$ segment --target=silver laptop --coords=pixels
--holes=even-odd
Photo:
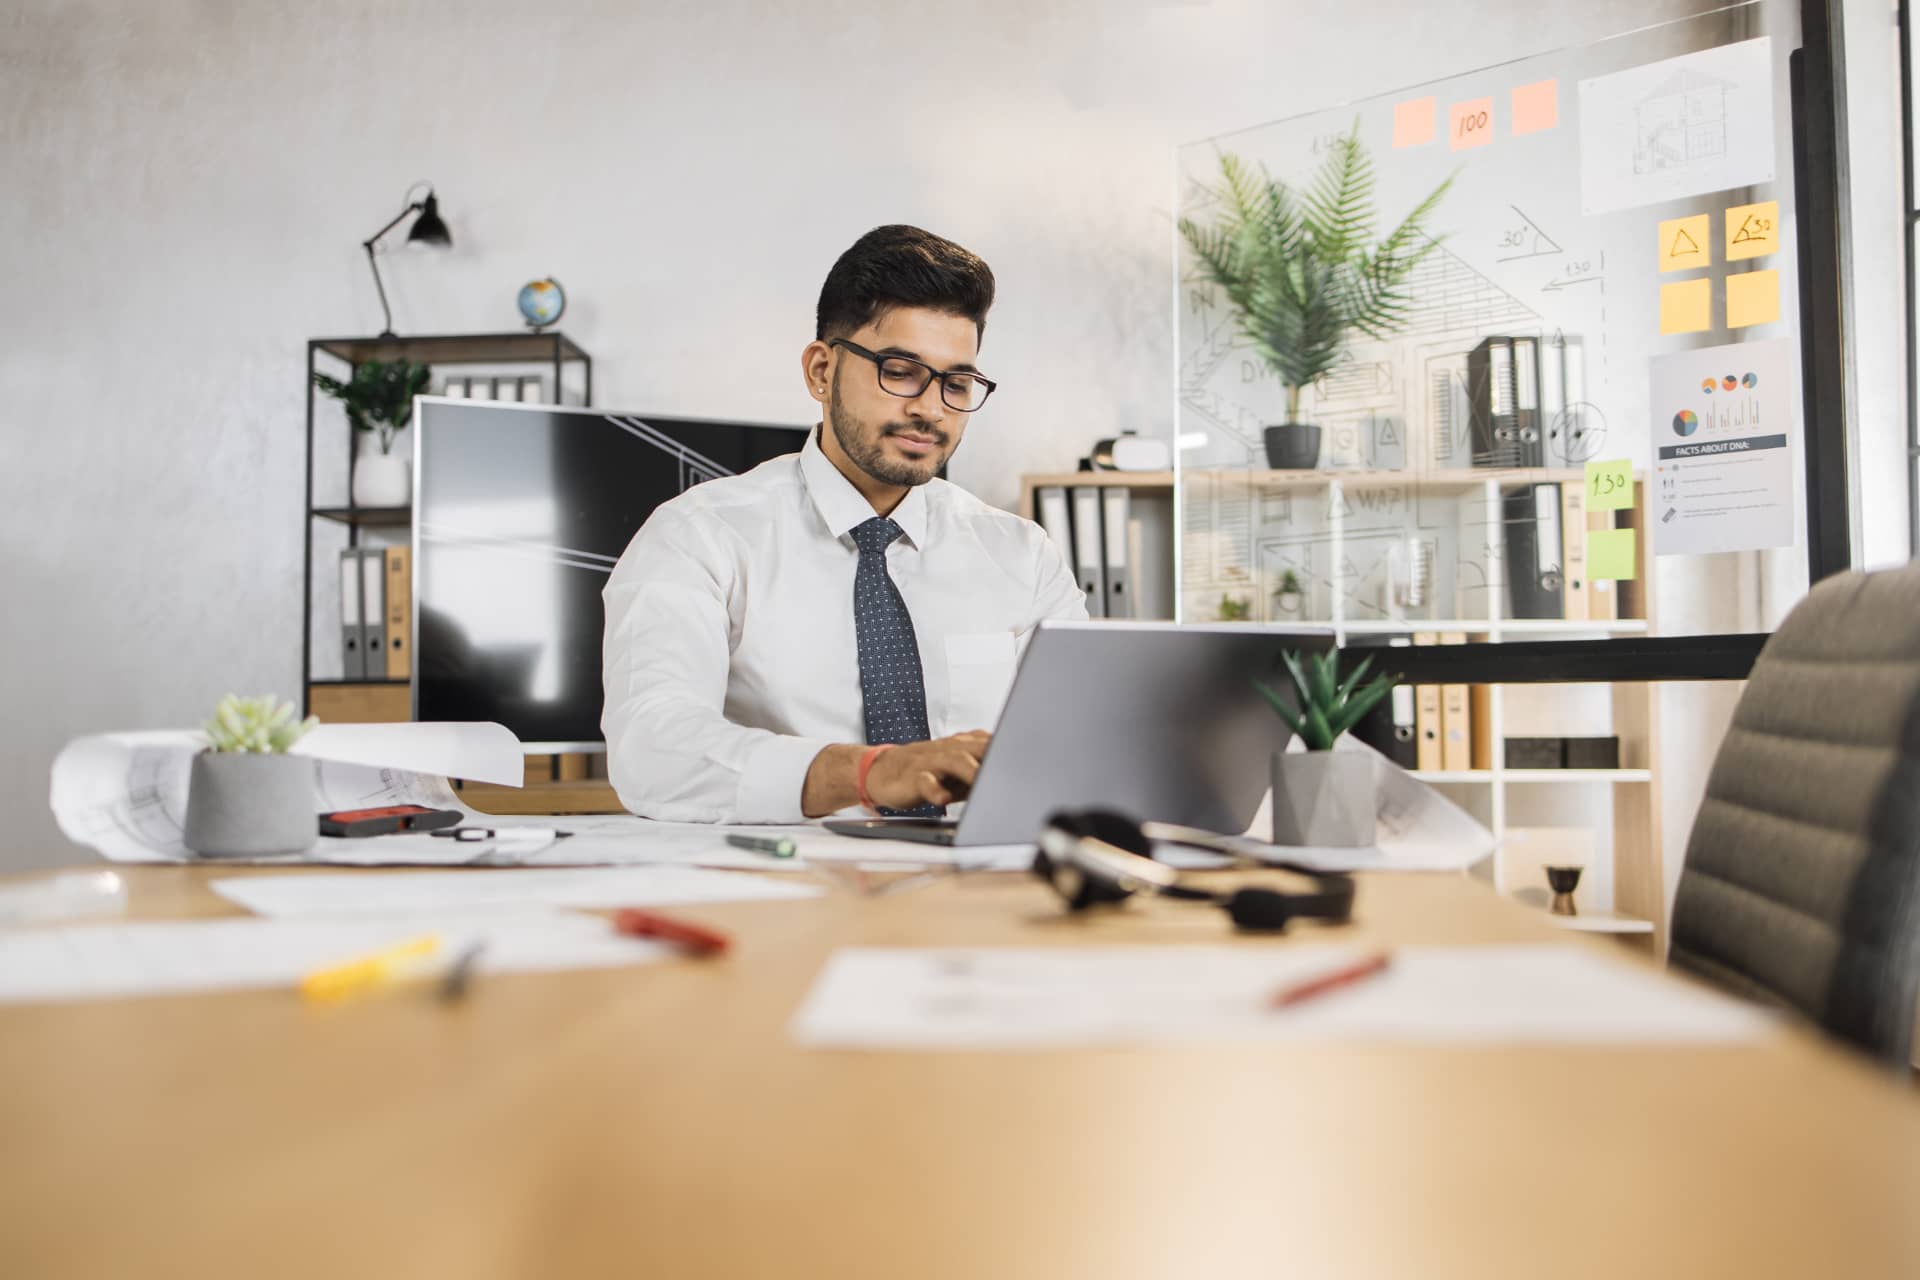
[[[1132,817],[1238,835],[1248,828],[1268,786],[1271,755],[1286,748],[1292,733],[1253,685],[1257,679],[1285,692],[1291,685],[1280,656],[1283,651],[1319,652],[1334,647],[1331,629],[1270,627],[1250,624],[1181,625],[1168,622],[1048,622],[1042,622],[1031,639],[971,793],[959,819],[830,820],[823,825],[836,833],[962,845],[1020,844],[1034,841],[1048,816],[1059,809],[1111,807]]]

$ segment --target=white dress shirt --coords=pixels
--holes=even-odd
[[[755,823],[801,821],[803,782],[814,758],[828,745],[866,741],[852,600],[858,553],[850,530],[876,515],[870,504],[822,452],[815,432],[800,453],[774,459],[743,475],[706,481],[657,508],[624,552],[605,587],[604,730],[610,782],[629,811],[665,820]],[[1042,618],[1085,619],[1085,599],[1060,548],[1035,523],[990,506],[942,479],[912,489],[890,516],[905,532],[887,548],[887,569],[910,611],[921,659],[932,736],[994,727],[1028,633]]]

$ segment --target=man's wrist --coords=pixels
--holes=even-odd
[[[802,809],[805,818],[821,817],[858,804],[857,772],[859,760],[866,748],[858,745],[832,745],[824,748],[814,758],[803,782]]]

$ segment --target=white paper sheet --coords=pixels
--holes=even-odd
[[[1643,65],[1578,83],[1582,212],[1588,216],[1773,181],[1776,173],[1772,70],[1770,39],[1761,37]],[[1651,266],[1653,243],[1649,238],[1648,257]]]
[[[195,861],[182,841],[192,757],[206,746],[204,735],[194,729],[93,735],[70,742],[54,761],[49,802],[64,834],[115,861]],[[459,809],[447,775],[519,785],[522,774],[520,746],[509,731],[496,724],[425,723],[386,725],[321,725],[295,748],[315,762],[316,812],[407,804]],[[371,841],[328,840],[315,851],[344,858],[386,848]],[[511,775],[505,772],[508,756],[515,761]]]
[[[822,888],[785,878],[775,878],[672,865],[649,867],[348,873],[237,877],[210,882],[214,892],[261,916],[292,916],[469,911],[532,906],[605,908],[767,900],[794,900],[821,896]]]
[[[1271,1009],[1269,999],[1279,988],[1333,971],[1364,954],[1351,947],[1309,944],[1296,946],[1001,949],[844,948],[833,955],[792,1024],[794,1038],[809,1046],[900,1050],[1033,1049],[1091,1045],[1214,1042],[1371,1041],[1444,1043],[1727,1044],[1753,1041],[1776,1024],[1756,1008],[1573,945],[1400,948],[1385,973],[1287,1009]]]
[[[1653,357],[1649,363],[1649,390],[1652,403],[1647,522],[1658,555],[1699,554],[1792,546],[1796,540],[1795,460],[1801,451],[1796,380],[1800,349],[1783,338],[1683,351]]]
[[[669,957],[674,950],[662,944],[617,935],[606,919],[569,912],[524,910],[483,914],[388,915],[355,919],[235,920],[86,925],[0,931],[0,1002],[35,1002],[295,985],[304,974],[409,939],[436,933],[443,941],[438,954],[450,962],[478,940],[486,944],[476,964],[476,974],[602,967],[645,963]]]

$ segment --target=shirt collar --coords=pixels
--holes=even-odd
[[[813,505],[831,534],[838,539],[876,515],[870,503],[825,455],[819,444],[821,427],[810,433],[800,455],[800,470]],[[927,485],[913,486],[890,516],[916,548],[924,548],[928,528]]]

